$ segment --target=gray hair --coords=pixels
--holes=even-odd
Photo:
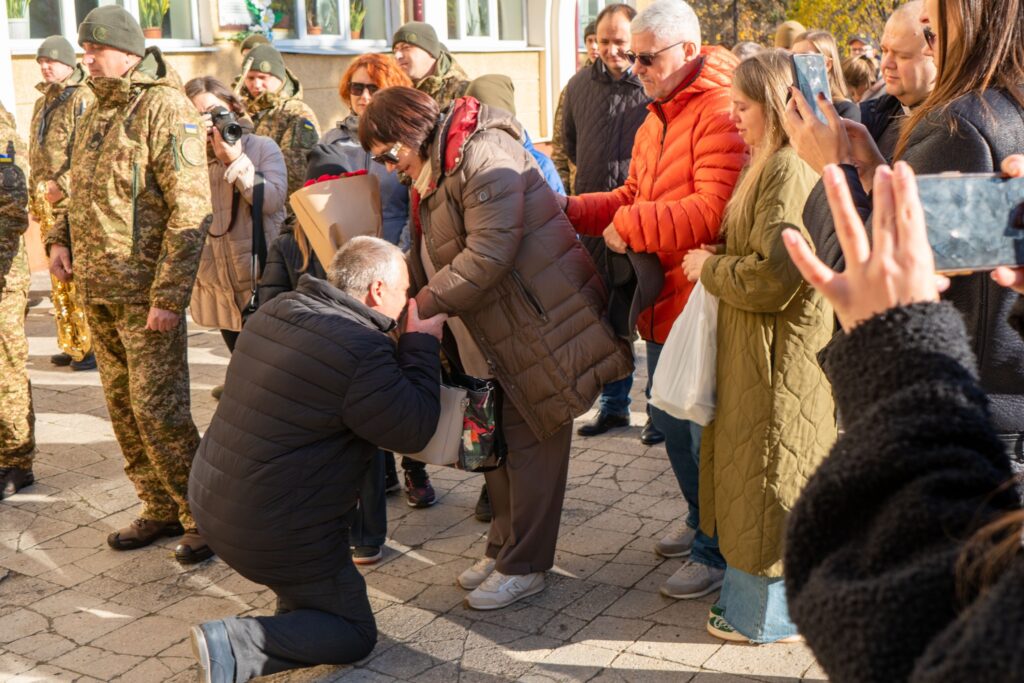
[[[893,11],[887,22],[887,27],[891,24],[897,22],[901,22],[911,29],[912,34],[916,35],[923,33],[923,28],[919,21],[920,15],[923,9],[923,0],[910,0]]]
[[[764,48],[759,44],[754,42],[745,41],[736,44],[731,50],[734,55],[741,61],[758,53]]]
[[[656,0],[638,13],[631,23],[631,34],[652,33],[659,42],[668,45],[679,41],[694,42],[699,49],[701,45],[701,31],[698,17],[692,7],[682,0]]]
[[[397,285],[402,271],[406,266],[403,253],[398,247],[380,238],[367,236],[358,236],[351,239],[338,250],[331,263],[327,273],[327,279],[333,286],[362,301],[374,281],[382,281],[390,285]]]

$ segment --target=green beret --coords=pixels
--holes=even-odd
[[[124,9],[117,5],[105,5],[90,11],[79,27],[79,44],[91,43],[111,47],[121,51],[141,57],[145,56],[145,39],[139,23]]]
[[[241,42],[239,49],[242,52],[252,49],[259,45],[271,44],[270,43],[266,36],[260,33],[252,33]]]
[[[439,40],[433,27],[427,23],[419,22],[408,22],[399,28],[395,33],[392,40],[392,49],[398,42],[406,43],[421,48],[430,54],[436,60],[445,49]]]
[[[269,45],[258,45],[251,50],[245,59],[250,63],[249,70],[273,75],[283,81],[287,79],[286,71],[282,55],[275,48]]]
[[[62,36],[58,35],[54,35],[46,38],[41,44],[37,51],[37,60],[43,58],[59,62],[70,67],[75,67],[77,63],[75,51],[69,41]]]

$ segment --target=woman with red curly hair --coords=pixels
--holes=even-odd
[[[350,110],[350,115],[328,131],[308,155],[307,180],[314,180],[323,176],[364,170],[380,179],[380,196],[383,221],[381,237],[407,250],[409,242],[409,190],[399,179],[398,174],[371,159],[371,155],[359,144],[358,131],[359,117],[379,90],[396,85],[411,86],[411,82],[390,55],[366,54],[355,58],[341,77],[338,90],[342,101]],[[359,504],[351,520],[350,540],[354,547],[353,559],[356,564],[373,564],[381,558],[386,532],[386,490],[398,486],[393,456],[381,452],[371,465],[361,491]],[[300,225],[296,222],[289,231],[287,225],[269,249],[266,269],[260,283],[259,296],[261,305],[278,294],[293,290],[299,277],[304,273],[324,279],[324,269],[309,245]],[[428,505],[434,502],[434,494],[424,467],[416,462],[406,478],[414,481],[413,491]]]

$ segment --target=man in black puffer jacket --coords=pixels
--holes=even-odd
[[[378,448],[417,453],[431,439],[439,418],[439,341],[445,315],[420,321],[414,302],[410,303],[405,331],[396,345],[390,334],[405,305],[409,279],[402,251],[378,238],[360,237],[349,241],[333,259],[326,282],[303,274],[296,290],[273,298],[247,321],[228,368],[223,396],[196,455],[189,484],[190,501],[199,528],[220,557],[247,579],[269,586],[278,596],[276,616],[215,620],[192,628],[192,642],[207,681],[241,681],[293,668],[323,663],[348,663],[366,657],[375,645],[377,634],[363,579],[351,561],[346,515],[353,509],[367,468]]]

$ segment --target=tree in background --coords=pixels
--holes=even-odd
[[[786,19],[787,5],[791,4],[792,0],[696,0],[692,4],[700,20],[703,42],[710,44],[720,44],[729,47],[740,41],[752,41],[769,47],[772,43],[775,26]]]
[[[842,51],[850,37],[859,34],[867,34],[877,42],[880,38],[886,21],[896,8],[902,3],[898,0],[790,0],[786,18],[798,21],[809,29],[822,29],[831,32],[835,37]]]

